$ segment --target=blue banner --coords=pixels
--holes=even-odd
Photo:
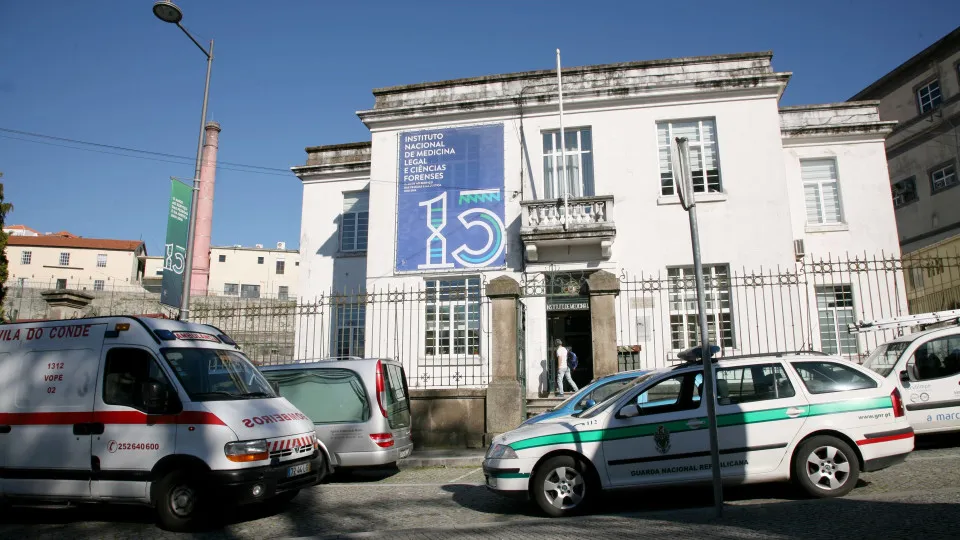
[[[417,272],[505,267],[506,235],[504,210],[504,129],[502,124],[403,132],[399,137],[396,272]]]

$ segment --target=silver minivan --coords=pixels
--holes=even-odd
[[[340,468],[360,467],[392,464],[410,455],[413,447],[409,393],[404,369],[400,363],[390,359],[349,357],[345,358],[330,358],[287,365],[261,366],[260,370],[277,392],[310,418],[314,422],[316,434],[328,451],[331,465]]]

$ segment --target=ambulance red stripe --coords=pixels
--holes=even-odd
[[[42,425],[67,425],[96,422],[111,425],[153,425],[157,424],[194,425],[227,425],[214,414],[203,411],[185,411],[175,415],[150,415],[137,411],[99,411],[97,412],[45,412],[23,413],[0,413],[0,424],[15,426]]]

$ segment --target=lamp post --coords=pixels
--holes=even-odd
[[[209,88],[214,46],[214,41],[210,39],[209,52],[180,24],[183,14],[179,7],[169,0],[160,0],[153,5],[153,12],[157,18],[165,22],[175,24],[203,52],[207,59],[206,79],[205,83],[198,146],[196,157],[195,172],[193,181],[186,256],[187,260],[184,270],[183,288],[178,320],[189,320],[190,292],[193,263],[194,237],[195,232],[198,197],[203,145],[205,137],[205,127]]]

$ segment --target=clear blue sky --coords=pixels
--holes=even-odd
[[[960,3],[936,0],[653,2],[644,0],[594,1],[318,1],[180,0],[186,27],[203,40],[216,39],[209,118],[221,122],[220,161],[283,169],[305,162],[304,147],[370,139],[354,112],[372,107],[371,89],[376,87],[554,67],[554,50],[561,47],[564,66],[766,50],[774,50],[774,68],[795,74],[782,101],[783,105],[842,101],[955,28],[960,21]],[[16,206],[7,223],[23,223],[45,232],[65,229],[86,237],[143,238],[151,254],[160,254],[164,240],[170,176],[192,177],[205,65],[203,54],[174,27],[152,16],[152,0],[0,1],[0,127],[188,157],[168,162],[69,148],[77,145],[0,132],[0,163],[7,200]],[[259,174],[220,167],[217,174],[213,244],[299,244],[302,187],[292,173]]]

